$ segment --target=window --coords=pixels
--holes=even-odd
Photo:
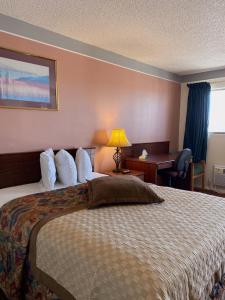
[[[209,122],[209,127],[208,131],[211,132],[220,132],[225,133],[225,89],[221,90],[212,90],[211,93],[210,105]]]

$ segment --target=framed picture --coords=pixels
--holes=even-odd
[[[56,61],[49,59],[19,52],[3,48],[0,48],[0,107],[5,108],[41,109],[46,110],[58,110],[56,80]]]

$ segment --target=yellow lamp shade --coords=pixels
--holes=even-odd
[[[126,133],[124,129],[119,128],[117,129],[113,129],[111,133],[111,136],[108,143],[107,142],[107,146],[112,147],[122,147],[131,146],[130,142],[129,141],[126,136]]]

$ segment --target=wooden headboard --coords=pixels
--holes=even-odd
[[[37,182],[41,179],[40,160],[40,153],[43,151],[37,151],[33,152],[12,153],[0,154],[0,188],[3,188],[20,185]],[[94,146],[89,148],[84,148],[88,153],[91,159],[92,163],[93,171],[94,169],[94,158],[95,150]],[[77,149],[65,149],[74,157],[75,157]],[[60,150],[54,150],[55,153]]]

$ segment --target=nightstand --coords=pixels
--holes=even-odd
[[[121,173],[116,173],[112,171],[106,172],[104,173],[107,175],[112,176],[116,176],[121,175],[119,176],[123,175],[121,176],[130,175],[135,176],[139,178],[144,181],[144,172],[136,170],[130,170],[130,172],[125,174],[124,174],[120,172]]]

